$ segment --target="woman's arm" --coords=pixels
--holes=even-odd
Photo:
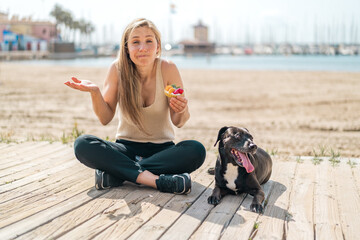
[[[185,96],[185,91],[182,96],[174,97],[169,99],[170,113],[171,119],[173,124],[179,128],[183,126],[190,117],[188,106],[188,101]],[[174,84],[183,88],[184,88],[183,82],[181,78],[180,74],[175,64],[171,62],[163,61],[162,60],[162,64],[161,68],[165,86]]]
[[[80,80],[76,78],[72,78],[73,82],[68,81],[64,83],[70,87],[82,91],[89,92],[91,95],[93,109],[98,118],[103,125],[108,124],[113,118],[115,114],[118,97],[117,92],[118,94],[118,72],[114,61],[109,70],[106,78],[104,82],[103,91],[102,93],[97,85],[88,80]]]

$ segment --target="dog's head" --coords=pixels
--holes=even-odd
[[[221,156],[225,160],[235,165],[239,165],[240,167],[244,167],[248,173],[254,171],[254,167],[249,158],[249,154],[255,154],[257,148],[256,144],[254,144],[252,136],[246,128],[230,127],[224,127],[219,130],[217,139],[214,146],[219,142],[219,153],[226,156]]]

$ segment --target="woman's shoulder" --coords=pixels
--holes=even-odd
[[[108,73],[107,76],[106,81],[117,82],[119,79],[119,70],[118,61],[116,60],[112,62],[108,69]]]
[[[162,60],[161,63],[161,72],[164,80],[164,84],[167,85],[174,84],[182,86],[181,78],[180,75],[179,71],[177,68],[176,64],[171,61],[167,60]]]
[[[110,68],[111,70],[115,70],[119,71],[119,61],[120,60],[116,59],[111,63]]]
[[[178,72],[178,70],[176,64],[169,60],[165,59],[160,59],[161,65],[161,70],[163,74],[172,74],[174,72]]]

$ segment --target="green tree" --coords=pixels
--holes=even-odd
[[[68,40],[70,39],[70,35],[72,32],[73,36],[73,40],[75,41],[76,32],[79,31],[80,33],[80,41],[83,41],[83,38],[90,38],[91,34],[95,31],[95,28],[91,22],[87,22],[85,19],[75,20],[71,12],[67,10],[64,10],[60,5],[56,4],[53,9],[50,13],[50,15],[54,17],[56,21],[57,28],[61,28],[61,35],[64,40]]]
[[[73,32],[73,40],[75,43],[76,39],[76,34],[79,30],[80,32],[80,22],[77,20],[73,20],[75,21],[72,21],[70,28]]]
[[[61,6],[57,4],[56,4],[53,9],[50,13],[51,16],[55,18],[56,22],[56,31],[58,31],[58,27],[63,23],[63,18],[62,20],[63,14],[63,10]],[[56,36],[58,33],[59,32],[56,32]]]
[[[92,24],[92,23],[85,21],[87,20],[81,19],[79,22],[79,29],[81,37],[81,41],[85,41],[87,37],[89,41],[90,39],[91,34],[95,31],[95,27]]]
[[[65,11],[63,16],[64,20],[64,39],[69,40],[69,36],[71,31],[71,27],[73,26],[73,17],[71,13],[67,11]]]

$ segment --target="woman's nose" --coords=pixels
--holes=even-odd
[[[139,51],[145,51],[146,49],[146,48],[145,44],[140,44],[139,47]]]

